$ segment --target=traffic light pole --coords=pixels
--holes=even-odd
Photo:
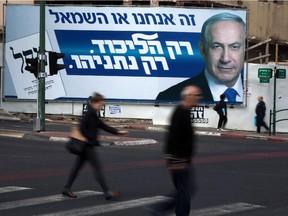
[[[38,76],[38,101],[37,120],[39,121],[40,125],[40,127],[36,130],[39,131],[45,131],[45,76],[46,78],[45,69],[45,19],[45,0],[40,0],[40,35],[39,42],[40,40],[39,53],[39,60],[40,68]]]

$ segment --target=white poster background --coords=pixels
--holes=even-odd
[[[28,71],[25,70],[25,65],[26,67],[24,52],[30,50],[34,53],[33,54],[33,59],[38,55],[33,50],[33,48],[37,48],[39,45],[39,33],[29,36],[25,37],[6,43],[6,59],[16,92],[18,99],[36,99],[38,90],[38,82],[34,75]],[[46,77],[45,82],[45,98],[50,100],[65,96],[65,92],[61,78],[59,74],[55,75]],[[51,44],[46,39],[46,50],[51,50]],[[18,55],[21,54],[22,58],[15,59],[13,56],[13,52]],[[46,66],[44,70],[48,71],[48,66]],[[27,58],[32,58],[32,55],[28,55]],[[23,67],[23,74],[21,71],[21,67]],[[48,38],[47,32],[45,37]]]

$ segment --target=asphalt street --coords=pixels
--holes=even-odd
[[[163,132],[135,131],[134,136],[145,136],[157,139],[162,142],[154,145],[101,147],[97,149],[99,155],[102,160],[107,180],[112,189],[120,190],[121,195],[117,200],[105,201],[100,186],[95,182],[91,169],[86,165],[75,182],[73,189],[79,195],[77,199],[62,198],[61,191],[73,162],[74,156],[66,152],[63,142],[56,142],[0,137],[1,154],[0,161],[0,215],[8,216],[23,215],[73,215],[142,216],[149,215],[143,208],[148,205],[157,203],[167,198],[167,194],[172,188],[171,182],[162,157]],[[258,140],[236,139],[207,136],[198,136],[198,142],[197,155],[194,160],[197,185],[197,192],[192,203],[191,215],[200,216],[230,215],[265,216],[271,215],[284,216],[288,215],[287,203],[288,199],[287,187],[288,177],[287,165],[288,161],[288,144],[286,143]]]

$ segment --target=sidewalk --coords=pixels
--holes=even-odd
[[[209,136],[226,137],[233,138],[252,139],[256,139],[273,141],[288,142],[288,133],[279,133],[275,136],[269,136],[269,133],[267,131],[259,133],[252,131],[231,130],[228,129],[224,131],[217,131],[216,128],[200,127],[196,127],[195,130],[195,134],[202,136]],[[147,126],[135,125],[131,125],[126,128],[142,130],[159,131],[166,131],[165,127],[157,126],[145,125]]]
[[[46,122],[57,124],[67,124],[68,132],[52,131],[38,132],[30,131],[10,130],[4,127],[0,128],[0,136],[12,137],[21,138],[25,138],[50,141],[59,142],[67,142],[69,139],[69,127],[78,123],[76,120],[67,118],[65,119],[55,119],[47,118]],[[197,135],[204,136],[228,137],[231,138],[252,139],[256,139],[273,141],[284,142],[288,142],[288,133],[279,133],[275,136],[269,136],[268,132],[258,133],[251,131],[230,130],[224,131],[217,131],[216,128],[212,128],[196,127],[195,132]],[[147,120],[119,119],[104,119],[108,124],[118,128],[133,130],[141,130],[159,132],[165,132],[167,127],[163,126],[152,125],[152,123]],[[101,135],[99,138],[101,144],[107,146],[115,145],[120,146],[139,145],[158,144],[157,140],[142,138],[137,138],[126,136]],[[21,121],[21,119],[7,113],[0,113],[0,120],[5,121]]]

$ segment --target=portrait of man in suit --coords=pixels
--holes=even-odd
[[[242,18],[236,15],[229,13],[221,13],[213,16],[206,20],[203,25],[201,31],[201,39],[199,42],[199,48],[202,56],[205,62],[205,67],[199,75],[192,77],[166,89],[158,94],[156,101],[178,101],[180,100],[179,96],[182,89],[189,85],[194,85],[198,86],[202,89],[203,97],[202,103],[212,103],[220,100],[220,95],[224,93],[226,96],[228,103],[234,104],[243,102],[243,70],[245,54],[246,25]],[[191,68],[191,71],[196,69]]]

